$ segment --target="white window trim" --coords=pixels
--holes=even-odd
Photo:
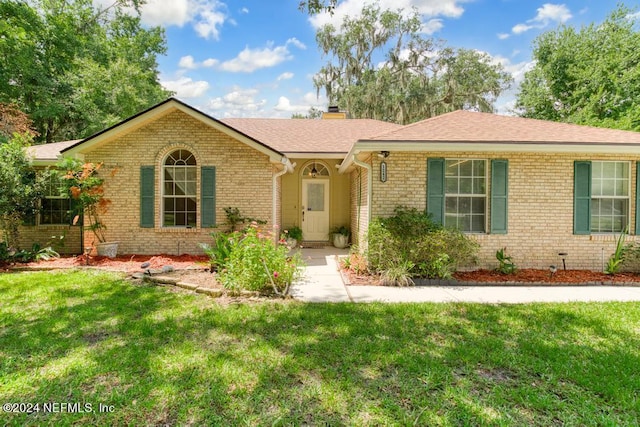
[[[628,163],[627,196],[594,196],[592,191],[591,200],[598,199],[610,199],[627,200],[627,211],[626,215],[627,221],[626,227],[623,227],[623,230],[610,232],[604,231],[593,231],[593,223],[592,226],[591,234],[596,235],[607,235],[618,234],[626,228],[630,228],[631,214],[631,208],[632,200],[631,196],[632,170],[632,162],[624,160],[592,160],[591,182],[590,185],[593,186],[593,163]]]
[[[160,208],[160,228],[166,230],[197,230],[199,227],[200,216],[198,211],[199,205],[199,164],[198,159],[195,154],[190,148],[175,147],[167,152],[162,159],[160,167],[160,195],[161,199]],[[175,197],[175,195],[165,195],[165,167],[168,167],[165,163],[168,157],[175,152],[180,150],[188,151],[194,159],[196,163],[195,165],[184,165],[184,167],[194,167],[196,174],[196,178],[195,182],[196,186],[196,190],[194,196],[196,200],[196,207],[195,211],[196,219],[195,225],[191,226],[187,225],[175,225],[171,226],[165,225],[165,205],[166,197]],[[170,167],[176,167],[174,165]]]
[[[445,210],[443,219],[445,224],[447,215],[446,210],[446,199],[448,196],[455,197],[478,197],[476,198],[484,197],[485,204],[484,215],[484,231],[461,231],[465,234],[480,235],[484,235],[488,233],[489,225],[489,188],[490,182],[489,166],[490,162],[486,159],[480,158],[445,158],[445,169],[446,167],[447,161],[457,161],[461,163],[465,161],[484,161],[484,168],[485,190],[484,194],[471,194],[447,193],[446,188],[446,172],[445,170],[444,196]]]

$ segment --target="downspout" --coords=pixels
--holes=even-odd
[[[278,172],[273,175],[272,188],[272,227],[274,239],[277,242],[279,239],[279,234],[277,229],[279,225],[276,224],[277,212],[277,182],[278,178],[282,176],[288,172],[293,172],[296,164],[292,164],[288,158],[283,157],[281,161],[284,166],[283,170]]]
[[[372,166],[368,164],[358,160],[356,154],[353,154],[353,163],[358,166],[367,170],[367,179],[368,177],[367,186],[367,202],[368,206],[367,213],[367,224],[369,224],[371,220],[372,210],[371,202],[372,200]],[[360,222],[360,215],[358,215],[358,238],[360,241],[360,228],[359,230]]]

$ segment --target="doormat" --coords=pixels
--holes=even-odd
[[[329,242],[310,242],[304,241],[299,245],[303,248],[308,249],[322,249],[329,245]]]

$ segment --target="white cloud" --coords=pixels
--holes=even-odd
[[[293,55],[289,51],[289,44],[305,50],[306,46],[295,38],[289,40],[283,45],[274,47],[272,42],[268,43],[266,48],[252,49],[247,47],[242,51],[233,59],[222,62],[217,68],[224,71],[233,72],[243,72],[250,73],[259,69],[272,67],[285,61],[293,59]]]
[[[215,116],[230,117],[243,117],[260,115],[267,102],[266,99],[255,99],[259,94],[259,90],[251,88],[242,88],[235,85],[231,91],[221,97],[212,98],[205,107],[206,110],[213,112]]]
[[[422,33],[429,35],[433,34],[442,29],[444,26],[442,19],[432,19],[422,25],[421,30]]]
[[[243,7],[242,9],[241,7],[240,13],[245,14],[249,14],[249,9],[247,7]]]
[[[520,85],[524,79],[526,72],[531,70],[535,65],[535,61],[524,61],[516,63],[512,63],[510,59],[497,55],[492,57],[493,62],[501,64],[506,72],[508,72],[513,77],[513,82],[510,88],[502,93],[498,99],[496,100],[495,107],[498,114],[511,115],[513,114],[515,108],[516,98]]]
[[[630,20],[636,20],[640,19],[640,10],[639,12],[633,13],[626,15],[626,18]]]
[[[277,77],[277,81],[288,80],[293,78],[294,76],[294,74],[290,72],[286,72],[281,74]]]
[[[513,34],[519,34],[534,29],[542,29],[547,27],[552,24],[561,24],[566,22],[572,18],[572,14],[565,4],[555,4],[545,3],[542,7],[538,8],[536,16],[525,23],[516,24],[512,29]]]
[[[216,67],[219,63],[219,61],[215,59],[209,58],[202,62],[202,67],[208,68],[212,68]]]
[[[323,97],[318,98],[315,93],[309,92],[293,104],[290,99],[284,96],[280,96],[274,110],[280,112],[304,114],[308,113],[312,107],[320,109],[325,109],[326,102]]]
[[[510,34],[506,33],[498,33],[497,36],[500,40],[504,40],[510,37]]]
[[[176,80],[161,81],[162,86],[171,91],[175,92],[178,98],[197,98],[205,94],[209,87],[209,83],[205,81],[194,81],[190,78],[186,77],[181,77]]]
[[[201,37],[207,39],[211,38],[217,40],[220,34],[220,30],[223,25],[229,18],[226,4],[218,0],[148,0],[141,8],[141,13],[142,21],[145,25],[166,27],[173,26],[182,27],[186,25],[192,25],[197,34]],[[113,0],[93,0],[101,4],[113,3]]]
[[[179,62],[179,66],[180,68],[189,69],[194,69],[198,68],[198,66],[195,62],[193,56],[189,55],[180,58]]]
[[[441,17],[458,18],[463,14],[464,10],[461,4],[471,0],[379,0],[378,3],[383,10],[388,9],[392,10],[403,9],[408,12],[414,8],[425,18]],[[361,0],[344,0],[338,4],[334,11],[333,15],[326,13],[317,14],[309,18],[312,25],[316,29],[327,24],[332,24],[338,28],[346,15],[352,18],[359,17],[362,9],[365,3],[371,3],[371,1],[364,2]],[[443,27],[441,21],[439,28],[435,23],[429,24],[428,21],[425,25],[426,30],[438,30]]]

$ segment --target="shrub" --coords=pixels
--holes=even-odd
[[[220,232],[211,234],[214,240],[214,244],[210,245],[206,243],[201,243],[200,245],[210,260],[211,271],[219,271],[225,268],[230,258],[231,253],[234,247],[241,236],[241,233],[237,232],[225,233]]]
[[[224,268],[219,271],[219,279],[224,287],[233,291],[247,290],[265,293],[274,293],[278,295],[286,295],[290,285],[298,276],[302,261],[298,253],[288,257],[288,250],[286,246],[274,244],[271,233],[262,233],[258,228],[257,222],[253,222],[237,239],[228,239],[231,243],[231,249],[227,260],[224,264]]]
[[[506,254],[506,248],[502,248],[495,252],[497,261],[498,259],[499,265],[497,271],[503,274],[514,274],[517,268],[515,264],[512,260],[512,257]]]
[[[470,265],[475,263],[479,245],[459,231],[452,229],[446,229],[432,221],[428,214],[414,209],[399,207],[394,210],[395,216],[388,218],[378,218],[371,222],[367,233],[368,246],[366,254],[371,269],[378,273],[389,276],[397,276],[397,272],[407,268],[412,277],[443,278],[449,278],[453,272],[463,265]]]
[[[618,273],[624,261],[626,253],[629,249],[629,245],[625,245],[625,237],[628,230],[623,230],[618,238],[615,251],[609,259],[605,268],[605,273],[609,275],[613,275]]]

